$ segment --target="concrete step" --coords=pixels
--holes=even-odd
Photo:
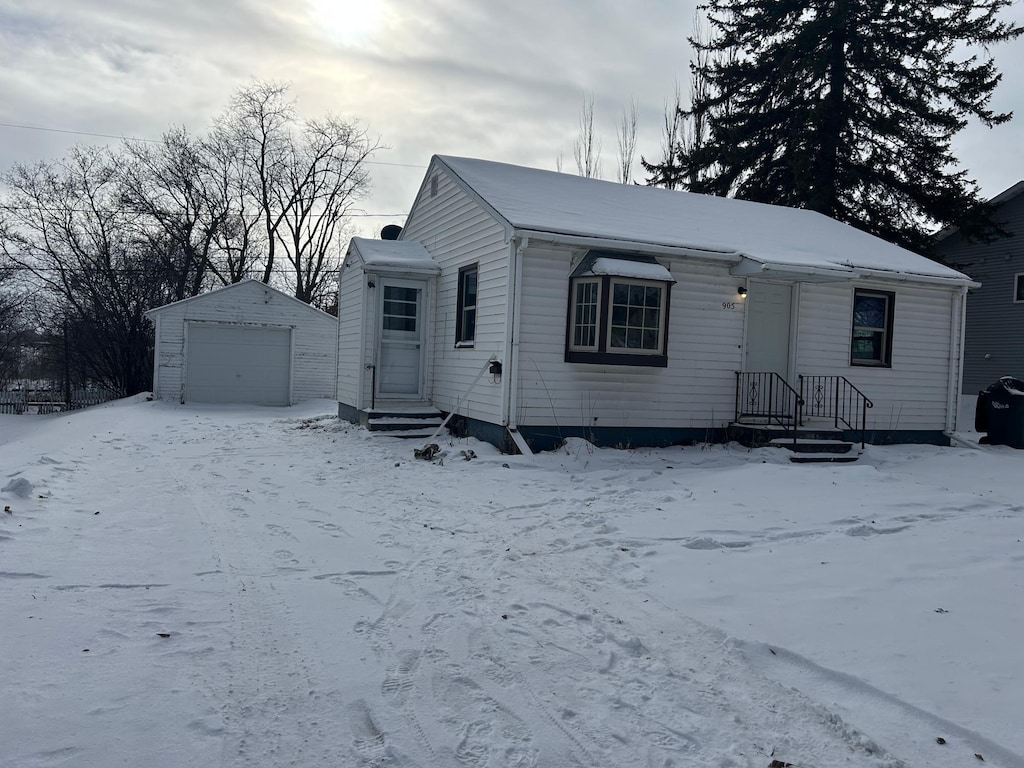
[[[407,439],[426,439],[431,437],[436,430],[436,426],[429,429],[416,429],[418,428],[400,429],[372,430],[378,435],[385,437],[391,437]]]
[[[405,407],[380,408],[369,411],[366,418],[366,426],[369,431],[385,433],[389,436],[414,438],[431,436],[443,422],[442,414],[436,408],[429,406]]]
[[[753,424],[744,421],[732,423],[729,428],[731,438],[749,447],[757,447],[773,444],[777,441],[793,443],[793,431],[777,425]],[[821,426],[815,425],[797,427],[796,432],[797,442],[810,444],[819,443],[843,443],[843,432],[830,426]]]
[[[799,436],[795,441],[791,438],[776,438],[769,441],[770,446],[784,448],[802,454],[848,454],[854,445],[849,442],[836,439],[806,439]]]
[[[789,458],[792,463],[851,463],[856,462],[859,458],[859,454],[842,454],[820,453],[800,453],[794,452]]]

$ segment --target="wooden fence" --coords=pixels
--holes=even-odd
[[[64,393],[51,390],[26,390],[0,391],[0,414],[45,414],[76,410],[96,405],[116,399],[117,395],[106,390],[97,389],[72,390],[70,402],[64,399]]]

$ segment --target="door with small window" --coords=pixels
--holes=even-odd
[[[413,280],[381,279],[380,285],[378,311],[379,325],[376,388],[376,395],[381,398],[404,399],[421,399],[424,393],[425,329],[425,316],[424,300],[427,283]]]

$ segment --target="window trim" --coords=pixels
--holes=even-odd
[[[455,341],[455,348],[471,348],[475,347],[479,300],[479,262],[459,268],[458,272]],[[465,284],[466,278],[470,273],[476,276],[475,300],[473,305],[465,306]],[[465,330],[465,314],[467,309],[472,310],[474,317],[472,334],[468,339]]]
[[[604,281],[598,276],[579,277],[571,281],[570,296],[570,306],[569,310],[570,324],[569,333],[567,341],[567,349],[576,352],[592,353],[599,351],[604,327],[601,308],[604,294]],[[597,285],[596,315],[594,324],[594,345],[574,344],[575,331],[577,327],[575,320],[579,304],[577,286],[590,284]]]
[[[671,282],[616,275],[591,275],[583,274],[569,279],[569,299],[567,303],[567,314],[564,361],[572,363],[578,363],[651,367],[667,367],[668,360],[667,356],[671,301]],[[653,286],[662,291],[659,323],[660,341],[659,350],[639,350],[627,348],[611,348],[611,304],[613,292],[612,287],[616,283],[631,285]],[[596,347],[581,347],[574,344],[575,321],[577,302],[577,286],[583,283],[595,283],[599,286],[597,312]]]
[[[860,367],[891,368],[894,330],[895,304],[895,292],[881,290],[869,288],[854,288],[851,310],[850,365]],[[866,326],[858,326],[854,324],[856,315],[856,304],[859,296],[882,298],[886,300],[885,319],[885,324],[881,329],[883,333],[882,359],[866,359],[854,357],[854,349],[855,335],[858,329],[875,331],[879,329]]]
[[[1012,293],[1014,303],[1024,303],[1024,276],[1024,272],[1014,274],[1013,295]]]

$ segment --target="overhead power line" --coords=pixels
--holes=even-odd
[[[0,265],[0,275],[26,272],[34,274],[44,273],[48,274],[89,275],[150,275],[161,271],[158,265],[154,267],[102,267],[83,265],[75,265],[64,268],[15,264],[6,266]],[[300,271],[286,261],[281,264],[275,263],[272,270],[274,274],[293,274]],[[264,265],[257,265],[246,271],[256,274],[262,274],[264,270]],[[30,257],[26,254],[12,254],[19,258]],[[326,269],[325,273],[332,273],[336,269]],[[308,274],[312,270],[302,269],[301,271]]]
[[[117,209],[105,208],[88,209],[75,207],[65,207],[30,205],[13,205],[0,202],[0,210],[17,211],[42,211],[50,213],[66,213],[103,214],[124,213],[136,215],[156,215],[151,211],[141,209],[121,208]],[[361,212],[359,213],[347,213],[341,218],[356,218],[385,217],[390,218],[407,216],[407,213],[371,213]],[[233,212],[229,212],[229,215],[238,215]]]
[[[103,138],[116,139],[127,141],[137,141],[149,143],[160,143],[160,140],[154,139],[83,131],[77,130],[0,122],[0,127],[7,128],[75,135]],[[371,160],[362,160],[363,163],[376,165],[425,169],[424,165]]]

